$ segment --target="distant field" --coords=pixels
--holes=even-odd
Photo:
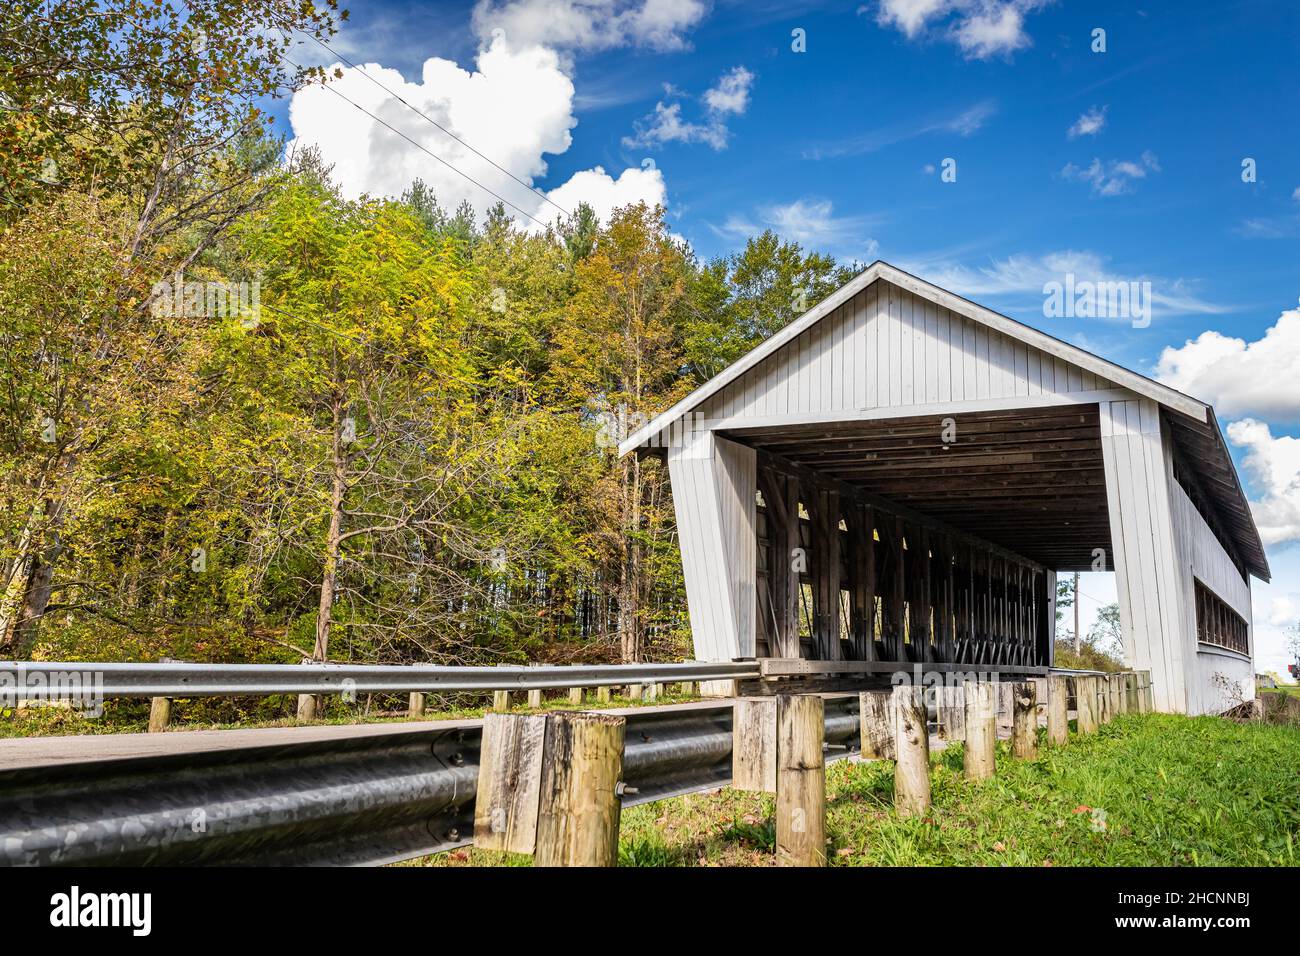
[[[1037,762],[1017,762],[999,743],[997,777],[980,785],[963,780],[960,744],[932,757],[933,809],[926,820],[900,821],[892,810],[892,764],[887,762],[838,762],[828,770],[829,862],[834,865],[1087,866],[1293,866],[1300,863],[1300,730],[1283,726],[1156,714],[1121,716],[1090,738],[1072,737],[1064,748],[1043,749]],[[773,798],[725,790],[628,809],[621,820],[621,865],[666,866],[760,866],[773,864]],[[427,865],[527,865],[529,859],[464,849],[415,862]]]

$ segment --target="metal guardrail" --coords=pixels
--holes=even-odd
[[[97,694],[101,697],[190,697],[235,695],[446,692],[549,689],[758,678],[760,673],[758,662],[695,662],[662,664],[483,666],[308,664],[259,664],[0,662],[0,702],[59,699],[76,690],[81,697]]]
[[[292,743],[276,743],[0,771],[0,865],[342,865],[381,864],[451,849],[471,842],[482,724],[476,721],[449,727],[409,726],[380,734],[361,727],[356,735]],[[626,717],[624,780],[638,791],[624,802],[633,805],[726,785],[731,773],[732,703],[684,705],[616,712]],[[828,697],[824,730],[831,760],[859,749],[858,696]]]

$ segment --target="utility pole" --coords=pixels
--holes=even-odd
[[[1079,583],[1080,577],[1079,572],[1076,571],[1073,576],[1073,600],[1074,622],[1074,652],[1077,656],[1081,652],[1079,618]]]

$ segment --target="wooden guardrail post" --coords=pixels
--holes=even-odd
[[[410,692],[408,700],[408,717],[416,718],[424,716],[426,705],[426,698],[424,693],[418,692]]]
[[[542,706],[542,689],[529,689],[527,699],[527,705],[529,709],[540,709]]]
[[[170,722],[172,700],[166,697],[152,697],[148,726],[148,732],[152,733],[165,731]]]
[[[1068,678],[1062,675],[1054,675],[1049,678],[1047,739],[1050,744],[1058,746],[1066,744],[1068,740]]]
[[[316,719],[318,708],[318,696],[309,694],[300,694],[297,699],[296,720],[304,722],[309,722]]]
[[[684,697],[691,697],[696,696],[697,692],[696,683],[689,681],[683,681],[680,685],[680,694]]]
[[[499,712],[505,712],[510,710],[511,704],[511,693],[507,690],[498,690],[493,692],[493,697],[492,710]]]
[[[964,752],[964,769],[968,780],[982,780],[992,777],[995,772],[995,751],[998,690],[996,685],[987,681],[968,681],[964,684],[966,711],[966,732]]]
[[[918,686],[896,686],[893,690],[891,702],[894,711],[896,763],[895,768],[895,808],[900,817],[921,816],[927,811],[931,803],[931,796],[927,716],[925,702],[925,688]]]
[[[584,698],[584,689],[581,687],[571,687],[568,692],[568,699],[569,703],[580,706],[583,702]]]
[[[662,684],[652,682],[645,686],[644,700],[649,701],[655,701],[661,696],[662,688]]]
[[[777,788],[777,700],[773,697],[737,699],[733,707],[732,787],[742,791],[775,793]]]
[[[824,736],[824,705],[821,696],[805,694],[801,695],[778,695],[777,701],[776,858],[780,866],[825,866],[825,768],[823,752]]]
[[[895,723],[891,692],[881,691],[862,691],[860,695],[859,715],[861,754],[864,759],[895,759]]]
[[[612,695],[611,688],[607,685],[601,685],[596,690],[596,699],[598,703],[607,704],[611,702]]]
[[[618,841],[621,810],[621,783],[626,719],[617,715],[584,713],[562,713],[549,716],[543,754],[535,858],[538,866],[616,866],[618,857]]]
[[[1076,695],[1076,730],[1079,735],[1088,735],[1096,732],[1097,728],[1096,710],[1098,701],[1096,688],[1097,678],[1090,676],[1080,676],[1075,678]]]
[[[540,796],[541,770],[548,717],[544,715],[490,713],[485,716],[481,738],[478,782],[475,802],[474,843],[481,849],[530,854],[534,853]]]
[[[1013,683],[1013,715],[1011,743],[1013,756],[1019,759],[1032,760],[1038,757],[1037,719],[1037,685],[1031,681]]]
[[[645,686],[640,683],[628,685],[627,692],[627,699],[639,701],[643,699],[644,695]]]

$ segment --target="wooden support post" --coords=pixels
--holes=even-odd
[[[697,691],[695,682],[683,681],[680,685],[680,695],[683,697],[691,697],[696,696]]]
[[[596,691],[596,699],[598,703],[605,704],[609,704],[611,701],[611,688],[608,686],[599,686]]]
[[[548,715],[543,753],[534,862],[539,866],[589,866],[608,867],[617,865],[625,723],[623,716],[587,713],[563,713]]]
[[[164,697],[152,697],[148,727],[148,732],[153,733],[164,731],[170,723],[171,709],[171,699]]]
[[[996,739],[1002,737],[1005,730],[1005,736],[1010,737],[1013,727],[1014,697],[1015,688],[1012,682],[999,682],[995,685],[997,693],[997,702]]]
[[[538,709],[542,707],[542,689],[529,689],[527,697],[527,705],[529,709]]]
[[[815,695],[779,695],[777,702],[776,859],[780,866],[825,866],[825,768],[823,752],[824,734],[824,707],[822,697]]]
[[[775,697],[737,699],[733,709],[732,788],[743,791],[776,793],[777,785],[777,701]]]
[[[1037,718],[1037,685],[1031,681],[1013,683],[1013,717],[1011,742],[1013,756],[1019,759],[1030,760],[1037,759],[1038,753]]]
[[[656,701],[662,694],[663,685],[659,683],[650,683],[645,686],[644,700],[649,701]]]
[[[408,700],[408,717],[414,718],[418,718],[423,716],[425,712],[426,702],[425,694],[420,692],[410,692]]]
[[[633,684],[628,686],[627,691],[627,698],[631,700],[643,700],[645,689],[645,685],[641,684]]]
[[[1096,715],[1097,701],[1097,693],[1096,688],[1097,678],[1081,676],[1075,678],[1077,715],[1076,726],[1077,733],[1082,736],[1095,733],[1097,729],[1097,719]]]
[[[569,689],[568,694],[568,702],[574,705],[581,706],[584,700],[584,689],[581,687],[574,687]]]
[[[493,699],[492,710],[499,712],[504,712],[509,711],[511,704],[511,695],[509,691],[503,690],[493,691]]]
[[[950,741],[964,740],[966,732],[965,725],[965,702],[964,687],[936,686],[938,737]]]
[[[480,748],[479,773],[474,816],[474,844],[483,849],[530,854],[534,852],[537,829],[542,763],[548,716],[490,713],[484,719]]]
[[[864,759],[895,759],[895,744],[894,713],[891,700],[891,693],[884,691],[865,691],[860,693],[860,734],[861,754]]]
[[[964,752],[964,768],[967,779],[976,781],[992,777],[995,772],[995,748],[998,692],[997,685],[987,681],[967,681],[964,686],[966,709],[966,734]]]
[[[1068,740],[1068,677],[1058,675],[1049,677],[1047,739],[1050,744],[1058,746],[1066,744]]]
[[[931,803],[928,731],[924,686],[896,686],[892,694],[892,707],[895,713],[895,807],[900,818],[924,815]]]

